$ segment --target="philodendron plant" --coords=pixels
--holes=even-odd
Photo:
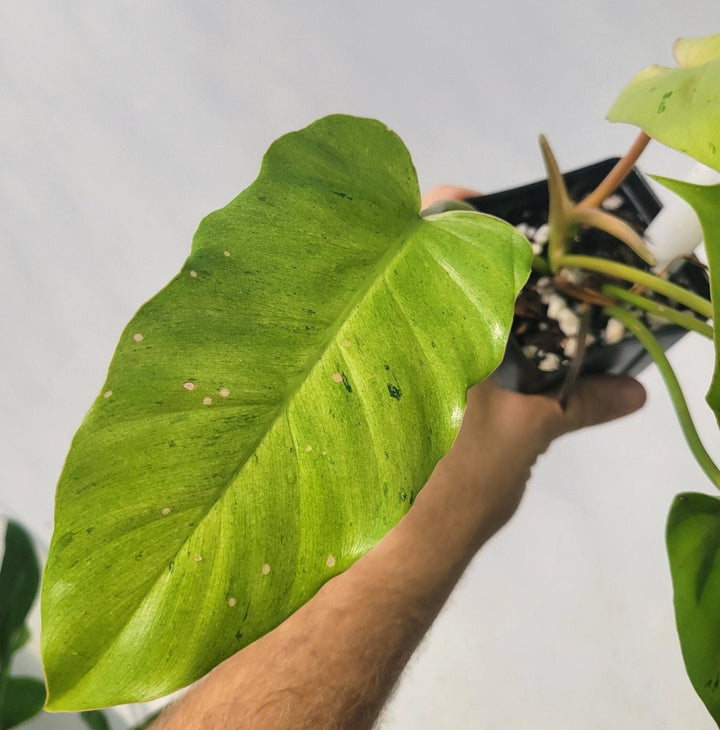
[[[258,179],[233,202],[202,220],[187,261],[171,283],[138,311],[122,335],[102,389],[74,439],[57,491],[55,531],[42,587],[43,647],[50,710],[84,709],[155,698],[190,683],[237,650],[275,627],[330,579],[370,549],[406,512],[458,430],[469,386],[488,376],[501,360],[512,321],[514,300],[534,265],[558,271],[600,273],[608,311],[642,339],[669,378],[669,366],[636,313],[644,308],[712,336],[713,328],[680,308],[715,320],[720,272],[720,186],[706,188],[663,180],[696,208],[704,226],[714,302],[686,295],[660,273],[620,269],[601,258],[581,260],[570,249],[574,226],[597,225],[642,248],[629,232],[594,209],[612,189],[612,180],[589,202],[572,203],[562,189],[562,176],[552,174],[551,256],[539,262],[524,237],[503,221],[466,210],[420,216],[418,183],[408,152],[395,134],[374,120],[332,115],[276,141],[266,154]],[[691,681],[717,721],[720,711],[720,501],[707,495],[683,494],[671,506],[668,537],[680,638]],[[678,69],[648,69],[631,82],[611,110],[611,119],[638,124],[647,134],[720,170],[720,36],[678,42]],[[694,452],[717,487],[720,477],[682,413]],[[717,413],[720,408],[720,380],[717,371],[707,400]],[[670,386],[677,405],[683,401],[675,380]],[[660,304],[647,290],[664,295]]]
[[[468,386],[486,377],[501,360],[517,293],[528,275],[531,253],[526,241],[508,224],[469,212],[452,212],[429,219],[419,217],[420,194],[409,154],[397,136],[377,121],[333,115],[278,140],[268,149],[258,179],[229,205],[205,218],[194,238],[192,252],[177,277],[137,313],[123,333],[101,392],[75,437],[58,487],[55,531],[42,586],[43,644],[50,710],[85,708],[152,698],[184,686],[245,645],[269,631],[370,548],[400,519],[452,442],[461,421]]]

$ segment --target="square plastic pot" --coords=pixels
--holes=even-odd
[[[548,211],[548,183],[544,180],[516,188],[478,197],[469,198],[468,202],[478,210],[498,217],[516,226],[522,223],[536,227],[547,221]],[[554,372],[545,372],[538,369],[535,360],[526,357],[515,336],[511,335],[503,361],[492,377],[506,388],[524,393],[536,393],[557,387],[564,380],[568,366],[563,364]],[[631,336],[616,344],[608,345],[595,344],[586,351],[581,372],[585,374],[600,373],[637,375],[652,361],[640,343]],[[630,220],[641,235],[663,206],[638,170],[633,169],[613,195],[613,213]],[[565,174],[564,178],[571,199],[580,200],[595,188],[619,159],[612,158]],[[709,297],[709,286],[706,272],[699,266],[684,262],[672,273],[671,280],[694,291],[702,296]],[[666,351],[686,333],[683,328],[668,323],[653,332]]]

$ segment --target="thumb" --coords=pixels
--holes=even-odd
[[[641,408],[646,399],[645,389],[638,381],[626,376],[614,376],[604,375],[585,377],[579,380],[569,400],[567,409],[558,423],[558,435],[589,426],[601,424],[630,414]]]
[[[434,188],[422,195],[421,200],[421,209],[425,209],[434,203],[443,200],[462,200],[466,198],[479,196],[481,193],[475,190],[458,186],[446,185],[442,185]]]

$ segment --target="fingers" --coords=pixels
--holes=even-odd
[[[434,188],[422,195],[421,209],[424,209],[433,203],[440,200],[462,200],[469,197],[474,197],[482,194],[474,190],[458,186],[442,185]]]
[[[563,411],[556,398],[551,395],[525,395],[505,390],[488,378],[474,387],[468,392],[468,407],[459,436],[474,443],[486,432],[495,435],[508,444],[518,441],[527,452],[536,455],[544,452],[554,439],[566,433],[613,420],[629,414],[639,409],[645,401],[645,391],[641,384],[628,376],[586,376],[580,379],[570,397],[567,409]]]
[[[569,401],[567,409],[556,421],[556,435],[611,421],[632,413],[642,407],[647,396],[642,385],[631,377],[606,375],[604,376],[591,376],[580,379]]]

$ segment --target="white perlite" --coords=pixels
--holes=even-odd
[[[566,357],[572,359],[577,354],[578,337],[571,337],[563,340],[561,344],[563,348],[563,351]],[[585,342],[586,347],[592,344],[595,340],[591,334],[587,334]]]
[[[611,318],[608,322],[604,331],[604,339],[607,344],[615,344],[619,342],[623,339],[625,331],[624,325],[618,319]]]
[[[548,224],[543,224],[537,229],[533,238],[534,242],[541,245],[541,246],[547,243],[549,239],[549,228]]]
[[[579,269],[571,267],[569,268],[563,268],[558,275],[566,281],[580,286],[584,284],[587,275]]]
[[[609,196],[601,203],[601,207],[606,210],[611,211],[616,210],[622,206],[623,202],[623,199],[620,195],[614,194]]]
[[[560,364],[560,358],[557,354],[553,353],[548,353],[538,365],[538,369],[545,372],[554,372],[559,368]]]
[[[547,316],[557,321],[562,332],[569,337],[575,336],[579,332],[580,326],[580,319],[576,313],[568,307],[567,301],[561,296],[554,293],[541,295],[541,299],[547,306]]]
[[[563,351],[566,357],[572,358],[576,355],[577,351],[578,339],[574,337],[564,339],[561,344],[563,348]]]

